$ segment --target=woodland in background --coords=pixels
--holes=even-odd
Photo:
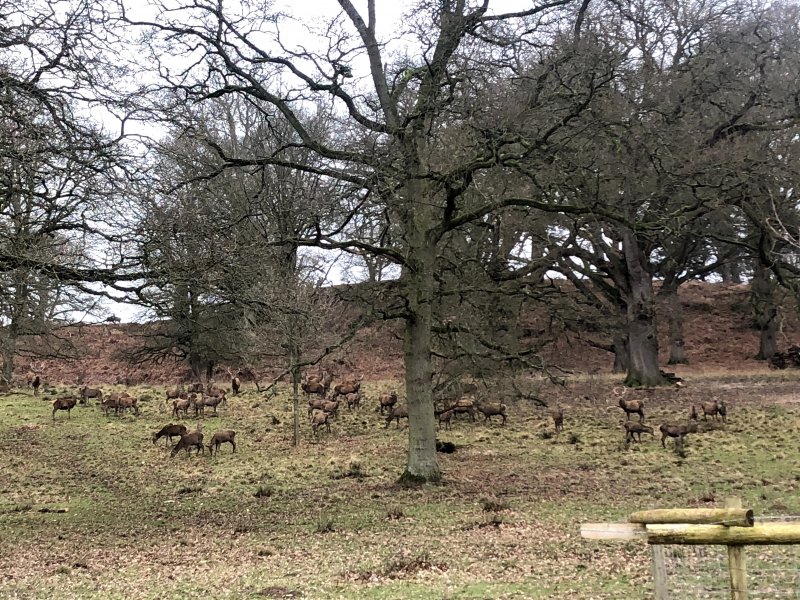
[[[729,373],[742,371],[753,373],[770,368],[767,362],[757,358],[760,334],[749,308],[750,287],[743,284],[715,284],[691,282],[681,289],[681,302],[685,317],[687,354],[692,358],[690,362],[669,368],[686,377]],[[43,373],[43,389],[56,386],[81,386],[136,385],[174,387],[177,380],[186,381],[193,379],[190,366],[180,359],[155,362],[131,363],[129,354],[141,347],[142,337],[148,335],[148,325],[131,323],[113,324],[102,323],[75,327],[70,332],[78,359],[33,359],[19,357],[19,373],[13,382],[20,388],[27,387],[25,375],[32,365]],[[350,343],[325,359],[319,365],[338,377],[363,376],[365,381],[400,382],[403,376],[402,330],[394,323],[378,323],[361,330]],[[597,335],[590,323],[584,329],[562,335],[543,346],[542,355],[547,363],[559,367],[565,379],[596,375],[600,381],[613,369],[613,353],[599,350],[596,343]],[[256,392],[256,378],[263,389],[285,370],[280,363],[265,363],[254,370],[241,370],[242,388]],[[778,347],[783,351],[800,341],[798,322],[794,306],[782,307],[783,318],[778,336]],[[520,399],[518,393],[493,377],[495,373],[486,373],[486,381],[491,387],[490,397]],[[220,365],[214,374],[217,382],[226,382],[235,365]],[[520,344],[525,345],[537,334],[535,327],[520,331]],[[533,402],[538,398],[552,404],[549,395],[530,388]],[[545,390],[554,389],[545,378],[536,378]],[[660,356],[662,364],[666,363],[668,352],[664,346]],[[660,327],[660,341],[665,341],[667,334],[666,327]],[[483,382],[479,376],[471,376],[474,381]]]
[[[303,371],[345,348],[361,329],[385,322],[398,324],[410,421],[407,481],[438,481],[433,400],[436,384],[490,372],[502,375],[517,395],[534,372],[556,381],[565,375],[543,350],[550,342],[577,337],[612,356],[629,387],[665,385],[658,330],[662,320],[670,365],[692,361],[680,292],[689,281],[750,282],[743,318],[759,330],[758,357],[766,360],[777,351],[785,298],[797,291],[797,151],[800,120],[800,7],[790,3],[557,0],[504,13],[508,3],[471,0],[420,0],[388,34],[375,3],[330,2],[331,16],[309,20],[301,39],[294,22],[267,2],[147,2],[73,0],[0,2],[0,204],[0,305],[3,376],[10,382],[18,355],[36,359],[77,357],[72,324],[105,319],[101,298],[114,296],[141,307],[149,324],[128,357],[137,364],[183,360],[195,378],[209,378],[222,364],[253,371],[268,363],[292,378],[295,394]],[[358,283],[335,294],[327,286],[333,269]]]

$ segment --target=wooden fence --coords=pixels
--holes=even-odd
[[[739,497],[726,500],[725,508],[715,509],[660,509],[635,512],[630,515],[628,523],[591,523],[580,526],[582,538],[596,540],[646,540],[652,547],[655,600],[668,600],[669,592],[663,545],[727,545],[730,586],[730,596],[732,600],[748,600],[748,590],[745,547],[749,545],[787,545],[800,544],[800,522],[789,521],[764,523],[756,523],[752,510],[743,508]]]

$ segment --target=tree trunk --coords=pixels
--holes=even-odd
[[[723,264],[719,271],[723,284],[738,284],[742,283],[742,271],[739,261],[733,260]]]
[[[2,357],[4,361],[2,375],[7,383],[11,385],[14,367],[14,362],[19,336],[19,324],[13,317],[11,322],[7,328],[2,340]]]
[[[614,364],[612,370],[613,373],[627,373],[630,364],[629,355],[628,338],[626,334],[614,336],[613,342],[614,358]]]
[[[409,418],[409,441],[407,467],[400,479],[401,483],[415,484],[440,481],[441,473],[438,463],[435,445],[436,436],[432,389],[431,331],[432,319],[432,301],[434,285],[433,270],[436,248],[428,244],[409,250],[409,261],[411,265],[405,272],[407,314],[406,318],[404,346],[405,379]]]
[[[754,274],[751,286],[751,301],[755,322],[760,332],[760,341],[759,350],[756,358],[760,360],[767,360],[777,351],[778,311],[775,298],[775,284],[771,278],[769,270],[760,264]]]
[[[292,371],[293,397],[293,430],[292,445],[296,447],[299,442],[299,388],[300,374],[298,368],[293,368]]]
[[[299,443],[299,421],[300,417],[299,400],[299,389],[301,377],[300,368],[297,366],[300,361],[300,350],[296,344],[291,344],[289,352],[289,357],[291,369],[293,394],[292,396],[293,430],[292,445],[296,447]]]
[[[202,381],[203,363],[202,359],[198,354],[194,352],[190,352],[188,358],[189,363],[191,371],[194,378],[199,381]]]
[[[6,382],[10,384],[12,379],[14,363],[14,344],[9,337],[2,340],[2,351],[3,365],[2,376]]]
[[[667,307],[668,329],[670,356],[667,364],[687,364],[688,360],[685,352],[683,324],[684,324],[683,308],[675,285],[662,289],[662,294],[665,298]]]
[[[761,360],[766,360],[773,356],[777,351],[777,343],[776,339],[777,331],[777,308],[771,315],[768,323],[761,330],[759,349],[756,359]]]
[[[630,386],[655,386],[664,384],[665,380],[660,373],[658,362],[658,341],[657,336],[655,302],[651,273],[646,268],[646,258],[633,232],[627,230],[623,236],[623,247],[630,285],[630,297],[627,301],[628,338],[630,362],[625,383]]]

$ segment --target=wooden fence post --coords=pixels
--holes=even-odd
[[[745,545],[728,545],[728,559],[732,600],[747,600],[748,596],[745,551]],[[742,502],[740,498],[727,498],[725,504],[726,508],[742,508]]]
[[[652,545],[653,566],[655,595],[655,600],[669,600],[669,594],[667,577],[667,573],[664,554],[666,549],[661,545]]]

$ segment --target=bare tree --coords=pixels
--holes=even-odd
[[[567,95],[568,84],[543,68],[540,76],[547,89],[538,99],[539,128],[525,144],[492,111],[475,104],[475,83],[514,76],[525,48],[547,46],[557,28],[557,7],[570,4],[564,0],[508,14],[489,12],[489,2],[419,2],[407,20],[409,50],[394,60],[378,35],[376,3],[370,0],[363,15],[349,0],[340,0],[341,15],[332,20],[318,46],[295,44],[281,36],[281,19],[266,6],[249,5],[240,13],[206,2],[179,5],[148,22],[128,16],[128,22],[151,29],[154,58],[164,51],[156,42],[169,39],[175,52],[185,48],[201,49],[204,55],[193,70],[161,70],[164,82],[197,103],[228,95],[243,95],[259,105],[266,119],[277,111],[293,127],[296,137],[294,145],[309,149],[315,158],[313,165],[287,157],[283,150],[260,156],[229,155],[224,148],[215,148],[227,166],[273,163],[313,173],[337,184],[339,198],[350,197],[351,211],[334,226],[316,228],[313,235],[296,240],[297,244],[387,257],[400,268],[401,309],[391,316],[404,319],[406,380],[410,418],[410,439],[406,480],[433,481],[441,478],[435,451],[435,429],[431,391],[431,346],[439,248],[449,233],[511,205],[537,206],[545,203],[526,197],[465,196],[484,172],[506,161],[519,160],[541,152],[583,112],[601,81]],[[363,211],[376,205],[397,233],[384,246],[349,237],[347,227]],[[312,105],[336,123],[336,137],[320,140],[298,117],[300,110]],[[208,85],[208,69],[222,77],[221,85]],[[564,14],[563,29],[572,32],[574,15]],[[457,147],[447,146],[454,130],[458,130]],[[363,63],[370,65],[366,77],[358,70]]]
[[[87,117],[86,108],[103,93],[99,81],[109,63],[101,27],[106,15],[102,9],[87,1],[51,2],[24,0],[17,2],[0,1],[4,25],[0,30],[0,247],[0,319],[3,323],[2,344],[5,377],[10,377],[14,355],[20,351],[33,356],[61,356],[75,352],[58,330],[64,323],[103,314],[96,299],[87,294],[98,291],[87,282],[102,281],[114,284],[117,279],[116,267],[133,265],[119,260],[111,244],[115,237],[104,206],[116,197],[115,169],[123,164],[117,143]]]
[[[778,133],[796,131],[799,115],[790,87],[781,80],[787,64],[798,64],[797,38],[787,34],[785,22],[792,22],[793,8],[751,8],[731,2],[709,3],[678,11],[669,3],[648,2],[629,6],[598,5],[586,15],[589,29],[621,58],[614,90],[593,106],[598,122],[582,153],[572,156],[567,170],[562,167],[560,193],[569,193],[577,204],[596,207],[592,213],[600,219],[579,219],[563,241],[572,245],[572,254],[585,264],[584,274],[602,283],[625,311],[628,364],[626,381],[632,385],[656,385],[664,382],[659,372],[654,280],[657,275],[664,277],[663,294],[673,296],[680,279],[690,272],[696,276],[725,264],[726,255],[692,265],[704,253],[705,243],[690,252],[693,237],[714,235],[708,227],[711,215],[725,207],[738,206],[753,193],[752,178],[759,178],[781,159],[772,142]]]

